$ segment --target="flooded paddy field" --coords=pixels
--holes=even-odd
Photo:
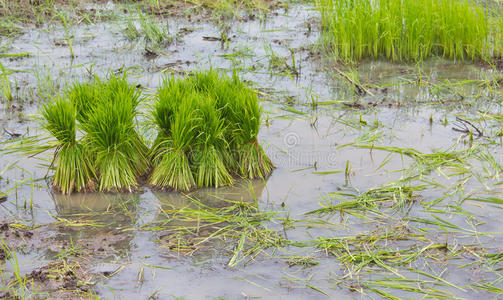
[[[56,8],[43,20],[27,26],[7,24],[1,44],[0,161],[0,298],[105,299],[284,299],[413,299],[422,298],[499,299],[503,290],[502,152],[503,116],[501,105],[503,77],[496,60],[490,63],[479,60],[450,60],[434,56],[418,63],[402,63],[381,59],[362,59],[356,64],[342,64],[325,53],[320,43],[321,29],[320,13],[315,3],[278,3],[261,10],[234,10],[185,4],[157,7],[142,3],[96,2]],[[151,144],[156,137],[148,125],[149,106],[163,76],[187,76],[190,72],[210,68],[237,74],[259,94],[262,111],[259,141],[276,168],[267,178],[252,180],[241,179],[229,187],[196,189],[189,192],[160,191],[145,184],[132,193],[74,193],[66,196],[52,189],[52,150],[40,152],[36,146],[52,142],[41,124],[40,105],[74,83],[122,73],[147,96],[138,117],[138,128]]]

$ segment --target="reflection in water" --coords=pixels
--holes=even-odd
[[[158,198],[163,208],[173,209],[174,208],[192,207],[194,204],[191,198],[196,199],[203,204],[212,207],[220,207],[228,204],[225,200],[244,202],[254,202],[261,196],[266,184],[265,180],[243,180],[231,186],[218,188],[201,188],[188,193],[170,192],[165,192],[153,191],[154,195]]]
[[[217,188],[202,188],[186,193],[153,191],[153,193],[159,200],[163,206],[168,206],[171,208],[180,208],[188,206],[192,203],[191,198],[194,198],[206,205],[213,207],[219,207],[226,203],[225,200],[248,202],[255,202],[261,195],[267,183],[263,180],[243,180],[232,186]],[[112,212],[118,209],[124,209],[125,204],[127,209],[133,204],[138,203],[140,198],[141,194],[134,193],[130,194],[126,193],[115,194],[109,193],[75,193],[68,195],[57,193],[51,193],[51,197],[55,204],[58,215],[67,215],[98,212]]]
[[[61,215],[66,215],[82,213],[99,212],[108,212],[124,204],[130,204],[137,203],[140,197],[140,194],[127,194],[123,193],[119,194],[103,193],[74,193],[67,195],[52,192],[51,196],[56,206],[57,213]]]
[[[206,211],[211,214],[211,210],[230,206],[232,205],[231,201],[244,202],[250,204],[255,205],[256,200],[262,193],[266,184],[265,180],[242,180],[231,186],[216,188],[203,188],[185,194],[176,192],[154,192],[154,194],[159,200],[161,205],[160,212],[157,216],[157,221],[161,222],[164,228],[168,229],[179,226],[187,227],[198,226],[200,221],[198,217],[194,215],[194,219],[179,216],[180,210],[185,211],[184,208]],[[200,207],[201,204],[207,206],[208,210]]]
[[[155,196],[159,199],[161,207],[154,226],[159,231],[158,242],[159,247],[167,250],[166,255],[191,255],[194,260],[198,262],[222,260],[228,262],[232,254],[228,251],[240,237],[246,236],[246,243],[242,244],[243,249],[247,248],[249,242],[260,240],[276,240],[277,236],[261,226],[269,217],[268,213],[262,213],[257,206],[257,200],[261,195],[267,183],[263,180],[243,181],[231,186],[217,189],[213,188],[200,189],[186,194],[154,192]],[[248,252],[243,250],[246,254],[241,255],[245,257],[254,251]]]
[[[111,255],[124,255],[130,251],[132,242],[135,236],[134,231],[124,230],[136,227],[136,221],[139,217],[137,208],[141,194],[81,193],[74,193],[70,195],[65,195],[58,193],[51,193],[58,214],[65,226],[55,226],[55,237],[47,255],[50,256],[69,248],[81,249],[80,255],[91,255],[95,257],[107,257]]]

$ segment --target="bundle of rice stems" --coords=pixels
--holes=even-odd
[[[74,190],[78,192],[87,190],[93,188],[94,169],[89,156],[84,146],[76,141],[76,110],[72,103],[66,99],[58,97],[42,106],[41,112],[45,120],[44,127],[47,131],[55,137],[57,141],[53,162],[56,166],[53,182],[53,186],[64,194],[69,194]]]
[[[232,78],[220,79],[221,83],[215,91],[218,105],[227,121],[228,130],[226,135],[234,150],[239,172],[243,177],[251,179],[259,178],[263,178],[269,174],[275,168],[258,142],[257,138],[260,128],[260,119],[261,113],[256,92],[251,89],[247,86],[234,74]]]
[[[103,82],[98,79],[86,86],[80,86],[70,91],[70,97],[77,108],[80,124],[85,134],[84,139],[84,145],[93,156],[95,168],[98,175],[99,191],[131,191],[138,183],[137,178],[145,174],[150,166],[147,157],[148,149],[142,139],[136,131],[135,122],[138,106],[141,100],[139,91],[134,86],[129,84],[125,77],[110,76],[109,80]]]
[[[118,77],[111,75],[108,80],[102,81],[98,78],[91,82],[74,84],[65,95],[55,99],[42,107],[42,114],[46,123],[45,128],[58,140],[58,149],[55,154],[56,171],[54,177],[54,186],[64,193],[70,193],[74,190],[78,192],[92,189],[96,180],[99,191],[131,191],[138,183],[138,178],[145,174],[149,169],[150,165],[147,155],[149,150],[136,130],[136,124],[137,108],[141,100],[141,95],[134,85],[130,85],[124,77]],[[78,129],[82,136],[77,142],[77,133]]]
[[[153,123],[155,123],[158,130],[158,134],[156,139],[153,144],[151,151],[151,159],[156,166],[162,158],[161,152],[165,150],[166,139],[170,136],[171,126],[173,122],[175,113],[180,105],[181,100],[185,98],[185,93],[190,90],[186,88],[186,84],[182,81],[174,78],[167,78],[165,77],[157,93],[158,93],[152,113],[153,119]]]
[[[273,165],[257,141],[260,124],[260,110],[256,93],[239,80],[237,76],[231,78],[211,69],[207,71],[195,72],[192,76],[185,79],[165,78],[161,84],[152,114],[154,122],[158,129],[158,135],[150,152],[154,168],[150,181],[154,186],[179,190],[188,190],[195,186],[200,187],[217,187],[232,184],[234,180],[231,174],[238,174],[247,178],[263,178],[272,171]]]
[[[64,193],[91,190],[96,182],[99,191],[130,192],[138,185],[139,178],[147,174],[152,163],[153,169],[148,181],[156,187],[180,190],[189,190],[195,187],[216,187],[233,184],[233,174],[252,179],[265,177],[272,171],[273,165],[257,141],[261,112],[256,93],[235,76],[231,78],[210,69],[185,79],[165,78],[158,91],[153,107],[152,118],[159,132],[150,151],[136,130],[138,107],[142,100],[140,92],[123,77],[110,76],[107,80],[102,81],[98,78],[91,82],[74,84],[63,97],[55,98],[41,109],[46,122],[45,127],[57,140],[57,150],[55,154],[56,172],[53,185]]]
[[[199,115],[197,119],[199,122],[198,134],[195,141],[196,147],[193,156],[193,163],[195,168],[197,187],[217,187],[231,184],[234,180],[229,172],[225,163],[225,158],[229,156],[228,152],[228,144],[225,139],[224,134],[225,130],[224,123],[212,100],[213,99],[204,94],[198,98],[199,102],[197,111]]]
[[[150,179],[150,183],[163,188],[168,187],[178,190],[189,190],[195,186],[195,180],[190,166],[188,153],[196,136],[196,132],[198,124],[195,100],[198,94],[193,93],[189,93],[180,98],[174,98],[175,93],[170,93],[166,91],[166,93],[160,92],[155,105],[155,114],[159,115],[161,110],[169,106],[165,101],[170,101],[172,106],[173,112],[170,123],[157,123],[160,129],[159,134],[153,147],[153,161],[158,162],[154,165],[154,169]],[[169,89],[169,84],[161,86],[160,90]],[[182,83],[173,81],[172,84],[176,85]]]
[[[239,173],[239,168],[235,153],[235,148],[232,141],[233,139],[235,128],[236,127],[230,115],[230,102],[235,100],[233,90],[228,88],[231,82],[230,78],[227,76],[223,76],[217,71],[213,69],[210,69],[205,71],[197,71],[192,74],[194,75],[185,80],[198,92],[207,95],[212,101],[214,106],[217,110],[224,128],[223,135],[226,150],[221,153],[225,165],[230,173]]]

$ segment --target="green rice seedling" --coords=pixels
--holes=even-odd
[[[122,31],[125,36],[127,39],[132,41],[140,37],[141,35],[141,33],[140,32],[131,19],[128,19],[128,20],[125,27]]]
[[[175,115],[182,104],[189,90],[184,81],[173,78],[164,78],[159,89],[152,113],[153,121],[158,129],[158,133],[150,152],[150,159],[155,167],[151,179],[151,184],[162,186],[169,186],[169,182],[173,183],[174,178],[170,179],[171,175],[167,175],[167,169],[173,167],[172,162],[177,160],[179,165],[186,166],[185,161],[188,165],[188,158],[185,154],[178,156],[165,157],[168,152],[173,149],[172,130],[175,131],[175,144],[182,147],[185,142],[191,142],[194,136],[190,136],[184,141],[182,129],[179,125],[182,120],[180,116],[176,118],[176,129],[175,126]],[[188,167],[182,169],[187,179],[184,184],[180,183],[185,189],[189,189],[195,184]],[[183,110],[182,113],[190,114],[188,110]],[[165,168],[160,166],[165,164]],[[191,119],[195,117],[190,116]]]
[[[53,182],[54,187],[58,189],[65,194],[69,194],[74,190],[80,192],[92,187],[94,176],[94,170],[89,156],[84,146],[76,141],[76,112],[75,107],[71,102],[64,98],[58,97],[47,103],[42,108],[42,115],[45,120],[44,126],[47,131],[57,139],[57,147],[55,153],[53,162],[56,166]]]
[[[205,95],[199,98],[198,113],[199,128],[195,143],[197,145],[192,157],[194,162],[197,185],[199,187],[207,187],[212,186],[217,187],[230,184],[234,181],[225,164],[226,158],[230,156],[227,154],[228,144],[225,139],[224,133],[225,131],[224,123],[211,98]]]
[[[96,182],[100,191],[130,191],[138,184],[137,180],[148,171],[150,166],[147,155],[149,150],[136,130],[136,122],[137,108],[141,100],[141,95],[134,85],[129,84],[125,77],[119,77],[111,75],[108,80],[102,81],[98,78],[89,83],[81,83],[75,84],[63,95],[53,99],[41,108],[42,115],[45,120],[45,129],[58,140],[54,160],[56,171],[54,177],[54,186],[66,194],[76,191],[93,190]]]
[[[500,30],[495,24],[495,19],[501,18],[500,14],[492,11],[487,12],[480,2],[451,0],[393,0],[389,1],[379,0],[375,1],[367,0],[320,0],[318,4],[321,14],[322,33],[321,42],[336,60],[341,60],[347,62],[360,60],[367,57],[375,58],[382,57],[395,61],[418,61],[436,55],[452,59],[488,59],[492,56],[499,56],[502,52],[500,40]]]
[[[230,169],[235,169],[243,176],[250,179],[266,177],[274,168],[271,161],[265,154],[262,148],[258,143],[257,137],[260,127],[260,119],[261,113],[256,92],[248,87],[235,75],[231,78],[221,75],[216,70],[208,70],[210,71],[196,73],[193,78],[194,84],[198,90],[204,91],[209,94],[215,96],[215,104],[224,120],[224,125],[226,128],[224,135],[233,152],[234,157],[230,157],[226,159],[227,164]]]
[[[291,54],[291,65],[289,65],[287,61],[288,57],[284,57],[279,55],[273,50],[271,45],[266,45],[265,43],[264,48],[269,64],[269,70],[273,70],[280,73],[285,74],[298,75],[299,73],[296,65],[295,54],[295,49],[289,49]]]
[[[235,136],[234,141],[238,157],[239,168],[243,176],[250,179],[258,178],[262,178],[266,176],[272,171],[274,167],[272,163],[265,153],[258,141],[257,137],[260,129],[260,122],[261,110],[259,106],[257,96],[255,92],[247,87],[236,77],[234,77],[232,87],[235,91],[236,100],[229,103],[231,108],[231,112],[230,116],[235,124],[235,129],[233,133]]]
[[[136,124],[135,120],[138,113],[138,106],[142,100],[141,96],[141,92],[137,89],[135,85],[128,83],[125,76],[121,77],[112,76],[105,82],[99,82],[99,86],[103,86],[108,93],[104,99],[112,100],[108,104],[104,103],[104,105],[110,105],[112,109],[119,107],[119,111],[123,110],[123,114],[121,118],[128,130],[129,138],[127,142],[133,150],[129,153],[130,161],[134,169],[137,176],[142,176],[147,172],[150,166],[147,156],[149,150],[141,137],[136,130]],[[96,93],[102,97],[99,87]]]
[[[194,93],[188,93],[182,99],[164,98],[158,97],[156,105],[157,108],[161,107],[165,108],[170,105],[162,102],[166,101],[179,101],[177,107],[173,106],[174,112],[172,117],[168,116],[162,117],[173,121],[170,123],[157,123],[161,130],[160,135],[158,136],[154,150],[154,156],[153,160],[157,162],[150,179],[151,184],[161,187],[170,187],[176,190],[189,190],[195,186],[195,180],[193,176],[189,161],[188,152],[193,144],[196,137],[198,123],[194,97],[195,99],[199,96]],[[161,119],[160,111],[156,112],[157,120]],[[169,88],[169,85],[160,88]],[[162,125],[167,127],[161,127]]]
[[[163,24],[156,21],[153,16],[145,15],[139,11],[138,14],[138,26],[130,19],[123,30],[123,34],[130,40],[134,40],[143,37],[146,44],[146,48],[153,50],[155,50],[161,47],[169,45],[173,41],[173,37],[169,33],[168,24]]]
[[[158,130],[158,135],[153,147],[155,149],[159,143],[170,135],[171,125],[173,122],[175,113],[180,105],[181,101],[190,90],[186,83],[182,80],[178,80],[174,78],[164,78],[157,92],[158,93],[152,114],[153,118],[153,122],[157,125]]]
[[[146,40],[152,44],[152,46],[169,44],[173,39],[169,34],[168,25],[166,24],[161,24],[157,23],[141,13],[139,13],[140,25],[145,36]]]
[[[75,56],[74,52],[73,51],[72,40],[72,36],[69,29],[69,25],[67,21],[67,19],[63,13],[59,13],[58,16],[62,22],[65,32],[65,39],[67,40],[71,58],[72,60]]]
[[[270,44],[268,45],[265,44],[264,47],[269,64],[269,69],[273,69],[282,70],[282,68],[284,68],[287,63],[286,62],[286,58],[279,55],[275,53]]]
[[[100,105],[91,116],[89,120],[84,126],[84,130],[88,133],[86,137],[86,144],[95,156],[95,162],[97,170],[100,174],[100,190],[110,190],[116,188],[120,190],[125,189],[129,189],[137,183],[134,169],[130,162],[129,154],[134,150],[133,145],[129,137],[133,130],[128,121],[129,116],[128,107],[121,107],[108,103],[105,105]]]
[[[74,83],[68,92],[67,95],[71,103],[75,106],[76,112],[76,118],[78,122],[85,123],[89,118],[93,108],[95,104],[99,99],[98,89],[95,88],[95,83],[91,82],[92,83]]]
[[[130,85],[124,77],[111,76],[108,80],[103,82],[96,80],[91,87],[94,91],[90,91],[89,87],[81,86],[73,94],[70,98],[74,101],[81,126],[85,134],[84,142],[90,153],[92,153],[96,170],[99,176],[99,187],[100,191],[126,190],[130,191],[137,183],[137,178],[145,174],[149,167],[147,156],[148,149],[135,129],[135,120],[137,113],[137,107],[141,100],[140,94],[134,85]],[[95,98],[86,98],[87,95]]]
[[[8,76],[7,71],[2,63],[0,61],[0,69],[2,73],[0,75],[0,88],[5,98],[8,102],[12,101],[13,98],[11,88],[10,81]]]
[[[239,171],[236,156],[236,149],[234,141],[233,143],[234,133],[236,130],[236,126],[231,115],[232,113],[230,102],[237,101],[234,91],[231,87],[232,83],[229,77],[221,76],[219,72],[213,69],[209,69],[211,70],[194,72],[192,77],[189,77],[188,84],[199,93],[207,94],[209,98],[213,99],[213,104],[216,108],[222,120],[224,129],[223,136],[230,151],[223,151],[222,153],[225,165],[230,172],[236,173]]]
[[[159,90],[152,114],[154,123],[158,129],[158,134],[151,151],[151,159],[155,167],[150,180],[151,184],[164,188],[168,187],[176,189],[188,190],[194,186],[203,187],[217,187],[230,184],[234,181],[231,174],[240,174],[247,178],[260,178],[269,174],[273,168],[272,164],[257,141],[257,137],[260,126],[260,110],[256,93],[237,79],[222,75],[213,69],[196,73],[186,79],[165,78]]]

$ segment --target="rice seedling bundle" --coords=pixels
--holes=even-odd
[[[64,193],[75,191],[92,190],[96,188],[101,191],[131,191],[138,183],[138,178],[146,173],[149,168],[149,162],[147,158],[148,149],[135,129],[135,120],[137,113],[137,107],[141,100],[140,95],[135,86],[127,83],[125,77],[110,76],[107,81],[96,80],[90,83],[76,84],[63,96],[53,99],[43,106],[42,111],[47,131],[56,138],[59,144],[55,154],[56,171],[53,182],[54,187],[58,188]]]
[[[169,89],[169,85],[163,85],[159,93],[159,97],[156,103],[156,111],[155,120],[163,119],[168,121],[161,123],[156,123],[159,127],[160,131],[153,147],[153,153],[154,169],[151,178],[151,183],[156,186],[173,188],[177,190],[190,190],[195,184],[195,180],[191,168],[189,160],[189,152],[196,136],[197,120],[195,102],[194,98],[198,96],[185,90],[180,98],[176,97],[177,93],[177,87],[170,91],[161,91],[166,88]],[[174,81],[173,86],[181,83]],[[166,101],[171,103],[161,103]],[[164,111],[167,115],[162,115]]]
[[[489,59],[494,56],[500,56],[502,52],[501,33],[502,16],[497,12],[482,6],[479,2],[464,0],[320,0],[318,4],[321,12],[322,29],[321,42],[337,59],[347,62],[358,60],[368,57],[373,58],[383,57],[395,61],[416,61],[436,55],[452,59]]]
[[[91,186],[94,175],[94,169],[87,152],[84,146],[76,140],[76,110],[73,104],[67,99],[58,97],[43,106],[41,110],[43,118],[45,119],[44,128],[56,138],[57,142],[53,162],[56,165],[53,183],[54,187],[63,193],[68,194],[75,190],[80,192]]]
[[[221,186],[231,184],[234,180],[232,175],[238,175],[248,178],[258,178],[267,176],[273,170],[273,165],[257,141],[257,137],[260,125],[260,110],[256,93],[241,82],[237,76],[231,78],[212,70],[202,72],[197,72],[187,79],[165,78],[158,92],[153,111],[153,118],[158,130],[158,135],[152,149],[152,158],[154,169],[150,181],[154,186],[179,190],[188,190],[194,187]]]
[[[261,112],[256,93],[248,87],[235,75],[231,77],[210,70],[205,72],[197,72],[192,76],[184,79],[176,78],[164,78],[154,100],[152,118],[157,130],[157,136],[150,150],[136,130],[136,120],[139,105],[142,100],[140,92],[123,77],[110,76],[108,80],[102,81],[98,78],[89,83],[76,83],[64,95],[51,99],[42,108],[42,115],[45,120],[45,128],[57,141],[53,162],[56,170],[53,182],[55,188],[66,194],[91,190],[120,192],[132,190],[143,176],[148,175],[150,184],[157,187],[178,190],[189,190],[195,187],[217,187],[232,184],[236,175],[252,179],[266,177],[273,170],[273,165],[257,141],[260,125]]]

